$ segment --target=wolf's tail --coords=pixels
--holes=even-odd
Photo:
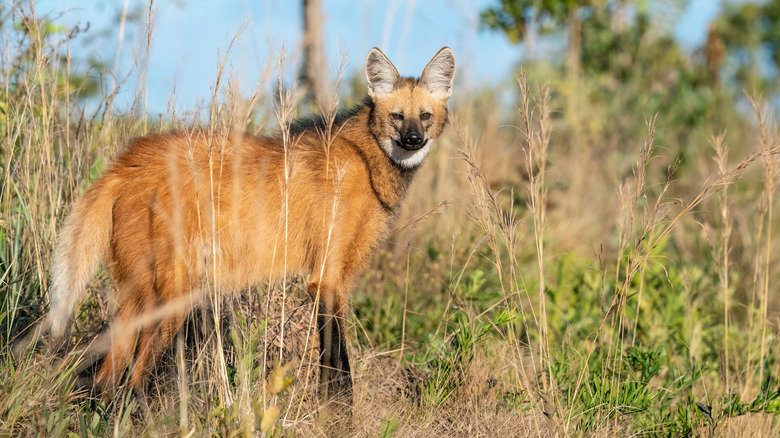
[[[70,321],[74,307],[83,293],[88,282],[97,269],[100,262],[106,258],[110,249],[110,240],[112,225],[112,211],[116,196],[113,189],[111,175],[106,175],[98,180],[88,191],[75,202],[61,229],[55,249],[51,269],[50,295],[51,301],[50,310],[44,327],[49,329],[53,337],[61,339]]]

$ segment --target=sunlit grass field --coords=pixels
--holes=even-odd
[[[228,57],[213,60],[218,77],[210,106],[197,112],[181,111],[173,101],[167,115],[146,114],[142,89],[132,110],[113,105],[122,81],[91,79],[69,54],[70,33],[41,18],[2,10],[0,71],[0,436],[567,436],[776,436],[780,431],[780,361],[777,250],[778,119],[762,95],[716,86],[687,85],[684,66],[658,67],[619,81],[585,73],[574,82],[553,63],[531,62],[501,84],[487,85],[469,94],[454,89],[448,126],[417,176],[400,218],[352,293],[348,339],[355,383],[355,404],[350,414],[330,411],[317,400],[318,359],[313,303],[306,297],[303,278],[219,294],[219,306],[205,302],[193,312],[141,394],[126,390],[109,397],[89,393],[78,383],[84,349],[111,321],[113,286],[103,269],[90,284],[65,346],[51,345],[45,336],[29,348],[17,348],[48,309],[49,263],[61,221],[74,199],[86,190],[130,139],[146,134],[197,126],[275,136],[284,114],[302,115],[357,103],[366,91],[360,77],[334,84],[334,99],[318,108],[273,75],[245,96],[224,68]],[[102,92],[83,99],[90,87],[102,87]]]

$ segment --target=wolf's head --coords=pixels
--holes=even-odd
[[[396,165],[406,169],[418,167],[430,149],[431,144],[441,133],[447,119],[447,100],[451,94],[455,70],[454,54],[450,48],[444,47],[433,58],[424,69],[419,79],[401,78],[395,67],[379,49],[374,48],[369,52],[366,62],[366,73],[368,84],[368,93],[374,105],[370,129],[384,151]]]

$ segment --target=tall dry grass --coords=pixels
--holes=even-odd
[[[773,412],[772,386],[778,377],[776,305],[773,301],[773,205],[780,138],[764,105],[753,100],[755,127],[713,139],[714,163],[704,144],[694,166],[684,167],[671,156],[672,145],[657,145],[658,126],[654,115],[630,115],[648,121],[645,139],[624,139],[636,151],[630,158],[600,155],[585,129],[573,144],[560,113],[571,111],[555,92],[559,82],[544,84],[532,70],[518,78],[518,112],[496,105],[496,94],[457,95],[453,98],[451,125],[426,161],[394,230],[355,290],[350,332],[356,393],[351,427],[324,422],[316,400],[317,360],[313,328],[318,306],[303,297],[301,280],[291,274],[262,285],[248,285],[241,295],[226,294],[207,281],[202,284],[203,305],[194,312],[152,378],[145,398],[123,391],[111,400],[92,398],[74,389],[78,370],[84,367],[83,348],[110,318],[111,286],[103,272],[91,284],[68,347],[57,355],[41,348],[14,359],[10,347],[46,310],[48,267],[60,221],[67,209],[130,138],[174,127],[206,126],[211,137],[226,130],[278,133],[287,149],[295,144],[288,123],[308,109],[300,103],[300,93],[283,80],[291,62],[286,51],[266,70],[248,99],[238,93],[240,78],[227,71],[234,41],[243,37],[241,26],[216,59],[216,79],[206,113],[178,111],[173,94],[167,117],[151,120],[146,112],[148,63],[139,58],[139,88],[130,114],[122,115],[113,102],[124,81],[115,70],[99,98],[79,99],[72,80],[81,75],[69,46],[79,32],[51,32],[32,6],[16,2],[3,12],[2,107],[3,178],[0,205],[0,280],[2,343],[0,347],[0,433],[15,435],[131,435],[330,434],[379,435],[518,436],[660,434],[678,430],[654,417],[631,423],[638,413],[624,410],[631,403],[660,411],[678,409],[697,435],[777,432],[777,421],[756,412]],[[651,350],[660,344],[670,349],[660,371],[642,385],[656,392],[648,402],[634,385],[642,371],[631,359],[637,348]],[[342,59],[333,91],[317,110],[332,125],[342,92],[338,87],[345,65]],[[678,325],[688,331],[670,336],[690,340],[688,352],[674,351],[653,339]],[[214,188],[221,172],[221,144],[215,141],[210,161],[212,209],[219,194]],[[141,52],[147,55],[153,44],[155,3],[149,2]],[[668,316],[662,298],[684,293],[684,313]],[[734,393],[755,405],[747,416],[728,409]],[[286,257],[286,214],[279,218],[278,257]],[[716,319],[702,317],[708,302],[720,302]],[[702,364],[704,347],[717,353],[718,364]],[[285,179],[294,171],[296,157],[288,156]],[[326,152],[332,142],[330,128],[321,134]],[[122,49],[125,18],[121,19],[118,53]],[[14,31],[6,23],[21,23],[22,31]],[[717,336],[703,328],[706,322],[716,328]],[[691,378],[690,387],[674,386]]]

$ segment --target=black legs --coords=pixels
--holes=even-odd
[[[334,315],[332,310],[328,310],[324,302],[321,302],[318,317],[318,329],[320,341],[321,365],[320,395],[321,399],[352,406],[352,382],[350,366],[347,352],[344,326],[346,321]]]

